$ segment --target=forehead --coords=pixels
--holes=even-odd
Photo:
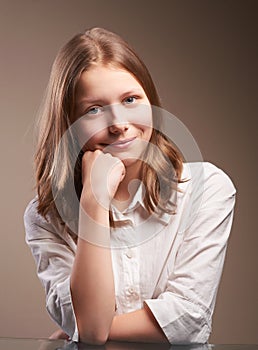
[[[135,88],[143,90],[142,86],[132,74],[124,69],[118,68],[112,66],[94,65],[88,70],[83,72],[80,77],[77,87],[77,98],[81,95],[89,94],[93,94],[103,93],[108,91],[113,93],[122,91],[124,89],[126,90]]]

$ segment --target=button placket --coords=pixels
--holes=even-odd
[[[123,256],[123,264],[127,272],[127,276],[124,287],[126,288],[124,289],[126,301],[129,309],[137,309],[141,307],[140,302],[141,297],[140,296],[140,291],[139,284],[140,286],[139,275],[139,262],[137,254],[138,254],[137,250],[137,246],[133,248],[129,248],[125,249]]]

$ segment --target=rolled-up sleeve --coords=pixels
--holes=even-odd
[[[236,190],[230,179],[223,171],[208,163],[206,167],[205,182],[199,209],[192,220],[190,225],[183,234],[183,238],[176,255],[174,265],[168,267],[169,275],[165,291],[157,297],[159,298],[144,300],[156,319],[170,343],[175,344],[200,343],[207,343],[211,330],[211,324],[215,303],[216,296],[222,272],[227,244],[232,224]]]
[[[26,235],[26,242],[30,247],[37,266],[37,274],[45,289],[46,299],[46,308],[51,317],[64,332],[74,341],[78,341],[78,331],[71,298],[70,285],[70,276],[75,254],[75,245],[70,237],[66,234],[66,241],[61,235],[64,230],[61,225],[57,228],[54,224],[47,221],[36,212],[37,201],[33,200],[29,204],[26,209],[24,216],[24,220]],[[65,238],[65,231],[63,233]]]

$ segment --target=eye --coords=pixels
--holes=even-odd
[[[104,108],[97,106],[95,106],[90,108],[86,111],[87,116],[88,115],[97,115],[101,113],[103,109]]]
[[[126,98],[125,98],[123,102],[126,104],[132,104],[136,102],[137,98],[136,96],[130,96]]]

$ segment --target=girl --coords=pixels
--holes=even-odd
[[[211,320],[225,255],[226,246],[232,223],[235,189],[227,175],[209,162],[185,163],[180,153],[160,129],[160,101],[148,70],[132,49],[118,35],[99,28],[94,28],[72,38],[60,51],[53,65],[41,119],[39,138],[35,158],[37,186],[37,197],[29,203],[25,213],[26,240],[36,261],[38,275],[45,288],[47,311],[61,329],[53,337],[66,336],[73,340],[102,345],[108,340],[183,343],[206,343],[211,331]]]

